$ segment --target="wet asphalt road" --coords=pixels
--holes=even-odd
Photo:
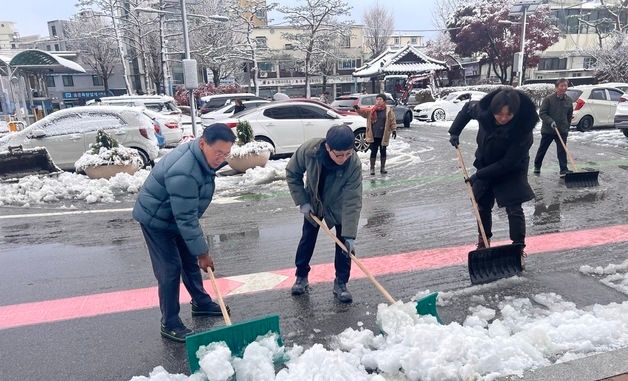
[[[126,211],[101,214],[0,219],[0,306],[156,286],[139,228]],[[398,133],[409,149],[391,156],[388,176],[364,176],[364,203],[357,246],[360,258],[419,250],[469,244],[476,240],[476,229],[454,152],[447,140],[446,127],[422,124]],[[45,379],[52,380],[127,380],[136,375],[145,375],[159,364],[171,372],[187,372],[184,346],[164,340],[159,336],[159,309],[143,310],[0,330],[0,374],[3,380]],[[221,277],[291,268],[302,222],[285,188],[266,192],[239,194],[237,203],[212,205],[202,221],[217,266],[216,275]],[[538,198],[524,205],[530,235],[626,224],[628,177],[627,145],[614,146],[579,137],[570,146],[583,167],[600,169],[600,187],[588,189],[566,189],[559,179],[554,147],[548,151],[541,176],[529,176]],[[332,336],[361,322],[374,331],[377,304],[385,301],[365,279],[349,282],[355,302],[347,307],[333,300],[330,283],[317,284],[302,298],[292,298],[287,289],[228,297],[235,321],[279,312],[285,343],[309,346],[315,343],[329,344]],[[628,257],[628,241],[616,244],[530,256],[522,282],[503,286],[497,285],[475,293],[486,295],[489,307],[494,295],[526,297],[539,292],[554,292],[582,307],[596,303],[623,302],[628,297],[578,272],[580,265],[604,265],[621,262]],[[394,296],[405,301],[424,289],[448,291],[470,286],[466,266],[452,266],[439,269],[388,275],[379,278]],[[460,297],[439,311],[444,322],[463,321],[472,304],[468,297]],[[332,244],[321,233],[312,263],[329,263],[332,259]],[[187,304],[182,306],[181,317],[194,330],[222,324],[221,319],[192,319]],[[0,215],[57,212],[58,204],[43,208],[1,208]],[[506,214],[501,210],[494,216],[494,236],[499,239],[508,238]],[[460,137],[468,166],[471,162],[475,130],[468,130]],[[74,205],[87,209],[131,208],[133,200],[131,196],[114,205]]]

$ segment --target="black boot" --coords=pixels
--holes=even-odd
[[[382,157],[380,158],[381,164],[380,173],[382,174],[386,174],[388,173],[385,168],[386,162],[386,157]]]
[[[295,282],[291,289],[292,296],[293,295],[300,295],[304,294],[309,286],[308,278],[306,277],[297,277]]]
[[[375,168],[376,158],[370,158],[370,175],[375,175]]]
[[[334,282],[333,293],[334,295],[340,302],[345,303],[351,303],[352,301],[352,296],[350,292],[348,290],[346,286],[346,283],[341,283],[336,279]]]
[[[222,312],[218,303],[212,301],[207,304],[198,305],[191,301],[191,312],[193,317],[208,316],[222,316]],[[230,309],[228,305],[225,305],[228,314],[230,315]]]

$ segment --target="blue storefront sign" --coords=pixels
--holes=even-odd
[[[106,92],[104,91],[86,91],[82,92],[63,92],[63,99],[74,99],[85,98],[92,99],[94,98],[107,96]]]

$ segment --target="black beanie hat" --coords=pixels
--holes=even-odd
[[[341,151],[352,149],[354,145],[354,134],[352,130],[349,126],[345,125],[338,125],[340,126],[335,126],[329,129],[326,136],[326,142],[332,150]]]

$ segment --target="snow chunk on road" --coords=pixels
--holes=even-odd
[[[22,178],[16,183],[0,183],[0,205],[23,206],[27,207],[34,205],[59,202],[65,200],[82,200],[91,204],[101,202],[115,202],[118,195],[137,193],[150,172],[146,170],[140,170],[133,175],[125,173],[119,173],[110,179],[91,179],[86,176],[65,171],[57,176],[29,176]]]
[[[439,380],[462,380],[475,379],[492,380],[509,375],[522,375],[524,371],[628,346],[628,303],[591,306],[583,309],[553,293],[535,295],[532,299],[508,297],[502,298],[496,310],[480,305],[471,308],[471,314],[462,325],[456,322],[445,325],[438,324],[432,316],[416,316],[414,302],[378,306],[377,320],[383,333],[376,334],[370,330],[349,328],[334,338],[330,350],[318,343],[304,352],[297,346],[285,353],[287,360],[284,367],[274,376],[273,363],[284,350],[273,343],[275,339],[270,336],[248,346],[243,359],[233,358],[229,360],[237,373],[230,380],[252,380],[299,381],[313,378],[332,381]],[[210,351],[204,355],[215,357],[214,352]],[[151,376],[150,381],[163,380]]]
[[[619,265],[611,264],[605,267],[598,266],[594,268],[587,265],[580,267],[580,272],[589,275],[599,275],[597,276],[608,275],[600,280],[601,283],[618,291],[628,295],[628,259]]]

